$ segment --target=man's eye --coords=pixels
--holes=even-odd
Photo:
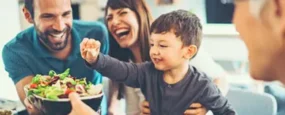
[[[54,17],[49,15],[45,15],[41,17],[47,19],[49,19]]]
[[[154,46],[154,44],[150,44],[150,47]]]
[[[64,14],[63,13],[63,17],[68,16],[72,13],[69,12]]]

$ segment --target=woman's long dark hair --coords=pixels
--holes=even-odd
[[[108,0],[105,9],[105,15],[106,17],[108,7],[109,8],[114,9],[127,8],[131,9],[136,15],[138,19],[139,27],[138,37],[138,41],[141,52],[140,51],[142,61],[150,61],[149,50],[149,42],[148,38],[150,37],[150,24],[152,20],[152,18],[148,8],[144,0]],[[110,51],[109,55],[120,60],[128,62],[129,60],[133,58],[133,55],[131,51],[127,48],[121,48],[117,42],[109,32],[110,38]],[[119,92],[118,99],[122,98],[123,96],[124,88],[122,84],[120,84],[119,87]],[[107,24],[106,18],[105,20],[106,24]]]

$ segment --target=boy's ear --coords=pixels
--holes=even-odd
[[[198,49],[196,45],[192,45],[185,47],[186,52],[184,53],[183,57],[187,59],[191,59],[197,52]]]
[[[29,12],[27,8],[23,7],[23,9],[22,10],[26,20],[30,23],[32,24],[33,23],[33,19],[31,13]]]

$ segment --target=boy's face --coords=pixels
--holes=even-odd
[[[174,34],[174,32],[167,32],[165,33],[152,33],[150,39],[150,55],[151,59],[154,64],[156,69],[164,71],[167,70],[179,67],[182,64],[189,61],[188,60],[191,58],[188,56],[187,56],[189,52],[188,49],[188,47],[183,47],[183,45],[181,39]]]

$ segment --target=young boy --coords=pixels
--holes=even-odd
[[[189,60],[194,57],[197,52],[201,42],[202,32],[202,27],[198,18],[192,13],[182,10],[178,10],[160,16],[151,26],[150,51],[150,55],[152,62],[147,62],[140,64],[126,63],[99,53],[100,43],[92,39],[85,38],[80,45],[81,55],[86,61],[88,66],[100,72],[101,74],[119,82],[122,82],[131,87],[140,88],[142,91],[146,99],[150,104],[151,115],[183,115],[183,112],[188,108],[190,104],[196,102],[200,103],[215,114],[218,115],[235,115],[235,112],[226,99],[206,75],[200,72],[194,67],[189,65]]]

